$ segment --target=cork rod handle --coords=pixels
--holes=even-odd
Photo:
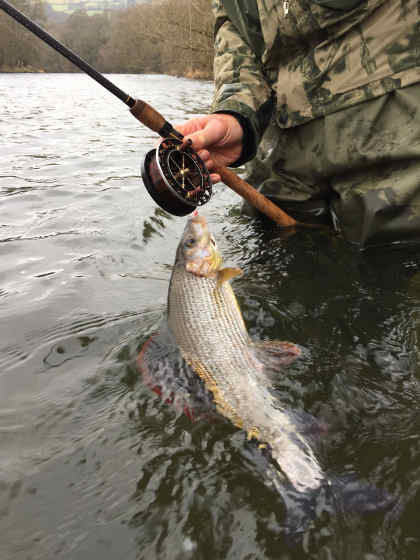
[[[266,197],[255,189],[249,184],[238,176],[235,172],[225,167],[220,166],[212,170],[214,173],[218,173],[224,183],[247,201],[251,205],[271,219],[280,226],[285,227],[292,227],[298,225],[298,222],[292,217],[285,212]]]

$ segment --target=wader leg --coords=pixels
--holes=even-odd
[[[388,165],[367,170],[362,175],[358,174],[346,180],[338,180],[335,185],[338,196],[331,202],[331,207],[337,228],[348,241],[358,244],[361,248],[371,245],[408,242],[415,243],[420,243],[420,161],[418,162],[404,162],[400,164]]]
[[[327,199],[329,187],[322,174],[321,162],[317,159],[313,161],[316,148],[314,140],[322,123],[319,119],[304,126],[288,129],[281,129],[273,119],[263,137],[254,159],[245,165],[246,173],[246,180],[260,191],[267,197],[299,221],[315,223],[331,223],[331,219]],[[255,216],[259,213],[244,201],[241,212],[250,216]]]
[[[331,172],[337,167],[338,172],[331,173],[330,184],[335,195],[332,199],[331,208],[339,229],[345,238],[361,247],[399,242],[420,243],[420,83],[389,93],[381,97],[326,117],[326,147],[333,165]]]
[[[344,238],[362,247],[397,242],[409,242],[420,243],[420,84],[415,84],[291,129],[281,129],[273,122],[263,139],[255,160],[247,166],[250,182],[297,219],[304,221],[313,221],[314,213],[321,213],[326,209]]]

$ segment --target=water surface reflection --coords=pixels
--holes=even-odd
[[[138,175],[141,159],[156,139],[106,93],[82,75],[0,75],[1,112],[0,235],[0,557],[5,559],[86,558],[195,558],[283,558],[288,547],[284,536],[285,509],[278,494],[265,483],[261,463],[240,432],[221,420],[193,423],[169,407],[139,381],[135,368],[136,354],[164,316],[171,267],[184,221],[158,210],[141,185]],[[244,273],[234,284],[249,330],[256,339],[288,339],[302,346],[302,357],[274,380],[278,397],[285,405],[311,413],[326,430],[317,438],[321,463],[332,478],[361,481],[398,498],[392,509],[367,515],[345,509],[338,515],[320,516],[295,558],[417,559],[420,547],[417,520],[420,459],[418,405],[419,390],[418,345],[420,278],[418,251],[378,251],[360,256],[339,239],[319,232],[304,232],[288,237],[238,214],[238,197],[218,185],[214,199],[203,209],[228,264],[241,267]],[[113,76],[116,84],[153,104],[173,123],[207,110],[212,84],[162,76]],[[59,90],[61,103],[51,103]],[[17,114],[15,99],[21,99]]]

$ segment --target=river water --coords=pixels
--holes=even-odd
[[[242,268],[244,274],[233,283],[250,332],[256,339],[287,339],[301,345],[303,356],[279,375],[274,384],[284,405],[309,413],[324,427],[316,437],[319,461],[334,480],[357,482],[392,498],[390,506],[370,513],[345,505],[318,517],[302,546],[292,547],[284,535],[285,509],[278,492],[270,487],[242,432],[219,420],[192,422],[169,407],[141,383],[135,368],[135,355],[164,317],[171,266],[186,218],[174,218],[156,207],[138,178],[141,161],[157,138],[138,123],[121,103],[85,75],[2,74],[0,80],[0,560],[75,559],[229,559],[302,558],[419,559],[420,443],[418,340],[420,300],[419,252],[382,250],[360,255],[338,238],[318,232],[302,232],[286,238],[275,228],[239,214],[240,198],[222,185],[203,211],[228,264]],[[112,77],[112,81],[130,94],[148,101],[174,123],[207,110],[212,92],[212,83],[154,75]]]

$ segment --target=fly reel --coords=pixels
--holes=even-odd
[[[210,200],[212,193],[212,186],[209,173],[204,163],[195,151],[188,145],[184,145],[182,140],[175,138],[164,138],[157,148],[148,152],[145,157],[141,172],[143,181],[150,195],[159,206],[171,214],[178,216],[184,216],[194,211],[197,206],[201,206]]]

